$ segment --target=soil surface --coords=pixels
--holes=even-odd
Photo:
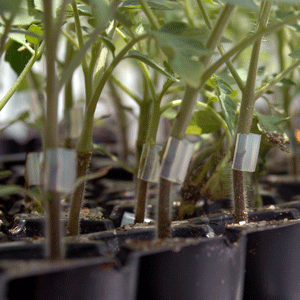
[[[182,247],[189,245],[197,245],[199,242],[201,238],[174,238],[160,239],[156,238],[156,239],[146,241],[129,239],[125,241],[125,245],[130,246],[133,250],[137,251],[141,251],[158,250],[162,248],[167,248],[165,247],[171,248],[171,250],[175,252],[179,252],[180,251]]]

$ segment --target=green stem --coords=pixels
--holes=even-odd
[[[56,26],[55,30],[54,35],[56,38],[55,44],[56,43],[57,45],[60,35],[61,31],[61,27],[62,27],[64,22],[65,12],[67,6],[70,0],[63,0],[61,5],[60,6],[60,10],[58,15],[57,18]]]
[[[94,29],[94,30],[91,34],[88,39],[85,43],[80,49],[69,64],[68,68],[64,69],[61,75],[58,85],[58,90],[59,92],[64,85],[72,76],[74,72],[81,63],[82,59],[86,54],[88,50],[97,39],[103,28],[99,26]]]
[[[160,111],[160,102],[156,101],[152,103],[152,109],[151,114],[150,125],[148,131],[146,143],[148,145],[155,145],[156,143],[156,138],[159,125],[160,117],[161,116]]]
[[[161,101],[162,99],[165,94],[170,86],[175,82],[168,80],[164,86],[161,92],[156,100],[153,101],[152,108],[150,123],[150,125],[148,131],[146,144],[151,145],[155,145],[156,143],[157,132],[158,130],[161,114],[161,107],[160,109]]]
[[[262,37],[256,40],[253,45],[247,79],[244,91],[242,97],[241,105],[238,124],[237,129],[237,133],[248,134],[250,133],[253,117],[254,108],[255,100],[255,89],[257,73],[259,57],[261,45]],[[265,27],[268,21],[268,17],[271,9],[271,3],[267,2],[264,7],[262,14],[261,21],[260,19],[259,29]]]
[[[84,126],[80,138],[78,142],[77,149],[81,151],[85,151],[85,150],[89,151],[93,148],[92,146],[92,142],[93,124],[94,114],[98,100],[105,85],[109,77],[117,65],[123,58],[127,52],[131,49],[134,44],[147,37],[147,35],[142,35],[128,42],[118,54],[111,63],[109,67],[106,69],[101,78],[98,85],[95,90],[89,102],[86,112],[84,120]]]
[[[212,28],[211,23],[211,22],[207,13],[205,6],[203,4],[202,0],[196,0],[202,16],[204,20],[205,23],[210,30]]]
[[[126,87],[122,82],[118,80],[115,76],[111,75],[111,77],[110,77],[113,82],[121,89],[127,94],[134,100],[135,100],[138,105],[140,105],[142,101],[142,99],[136,94],[131,90]]]
[[[139,63],[140,67],[142,68],[143,74],[148,83],[148,85],[149,85],[152,98],[152,101],[156,101],[156,96],[155,87],[149,71],[147,67],[144,63],[140,62]]]
[[[207,42],[206,43],[206,48],[212,50],[216,48],[220,41],[223,33],[226,27],[235,8],[235,6],[230,4],[226,4],[211,33]],[[211,55],[206,55],[208,56],[204,56],[203,61],[205,67],[206,67],[211,57]]]
[[[10,31],[15,15],[13,12],[8,20],[3,17],[2,18],[5,24],[5,29],[1,37],[0,42],[0,58],[1,58],[5,50],[6,42],[6,40]]]
[[[172,88],[171,88],[165,93],[168,94],[172,94],[180,92],[185,91],[186,86],[184,85],[179,85],[177,86],[176,86]]]
[[[175,100],[171,101],[161,106],[160,110],[160,114],[162,114],[167,110],[171,108],[173,108],[180,105],[182,102],[182,100]]]
[[[76,40],[71,35],[68,31],[62,30],[62,34],[64,35],[66,39],[74,45],[76,49],[79,49],[79,46]]]
[[[148,35],[143,35],[129,41],[118,54],[113,60],[110,65],[105,71],[102,75],[98,84],[91,98],[87,100],[88,105],[86,109],[84,121],[82,131],[76,147],[78,155],[82,158],[82,162],[78,161],[78,174],[85,176],[88,169],[91,155],[93,150],[93,140],[92,140],[94,120],[94,115],[97,103],[103,89],[113,70],[135,43],[145,38]],[[75,235],[79,233],[79,218],[80,210],[84,192],[85,184],[86,183],[82,183],[76,190],[73,195],[71,203],[70,213],[68,226],[69,234],[71,235]]]
[[[152,107],[150,123],[148,130],[147,137],[145,144],[154,146],[156,143],[157,132],[158,130],[161,114],[160,106],[162,98],[169,88],[174,82],[168,80],[165,84],[161,92],[155,101],[152,101]],[[144,222],[146,204],[147,196],[147,192],[148,182],[139,178],[138,182],[137,199],[136,210],[135,223],[140,223]],[[139,164],[139,168],[141,167]]]
[[[146,141],[149,125],[149,120],[151,116],[151,108],[152,102],[149,98],[148,93],[148,85],[146,80],[144,78],[144,98],[141,104],[140,105],[140,111],[138,124],[139,124],[138,130],[138,134],[136,144],[136,160],[137,170],[139,169],[139,165],[141,157],[142,149],[143,145]]]
[[[235,80],[241,91],[243,91],[244,87],[244,83],[243,82],[232,63],[229,59],[228,61],[227,59],[226,64],[230,72]],[[209,18],[205,7],[202,1],[201,0],[197,0],[198,5],[204,20],[206,24],[209,29],[212,29],[212,24]],[[218,46],[218,49],[220,53],[222,56],[226,54],[226,53],[222,45],[220,43]]]
[[[153,13],[152,11],[145,0],[138,0],[140,4],[142,9],[147,17],[150,23],[154,28],[154,29],[158,30],[160,26],[160,25],[156,17]]]
[[[278,30],[285,25],[288,24],[292,23],[300,18],[300,13],[297,14],[273,25],[263,28],[260,29],[250,37],[246,38],[235,46],[219,59],[215,62],[208,68],[207,68],[203,74],[201,82],[201,86],[215,73],[220,66],[233,56],[239,53],[253,43],[256,39],[260,38],[266,34],[274,32]]]
[[[271,88],[280,81],[292,72],[298,67],[300,66],[300,59],[297,59],[294,63],[284,70],[277,75],[269,82],[255,92],[255,99],[257,99],[267,92]],[[287,107],[284,109],[287,109],[288,105]]]
[[[21,84],[24,79],[31,69],[34,63],[38,60],[41,55],[43,51],[45,46],[45,42],[42,42],[41,46],[39,48],[31,58],[16,81],[10,89],[0,101],[0,112],[2,109],[6,104],[12,96],[17,90]]]
[[[186,130],[190,121],[190,118],[194,108],[198,93],[198,90],[195,89],[188,85],[187,84],[184,96],[182,100],[182,102],[179,108],[179,111],[175,119],[174,123],[172,127],[171,136],[177,139],[182,140],[185,136]]]
[[[53,21],[52,2],[47,0],[43,0],[44,12],[45,30],[46,62],[47,74],[46,94],[47,96],[46,109],[46,115],[44,131],[44,146],[45,150],[58,147],[58,99],[57,80],[55,71],[55,67],[57,44],[58,37],[55,35],[56,29]],[[58,192],[48,191],[46,189],[45,194],[47,198],[46,204],[48,213],[47,214],[46,238],[47,244],[47,250],[50,260],[60,260],[64,258],[61,227],[60,204],[60,198]]]
[[[66,84],[64,94],[64,108],[65,128],[65,147],[68,148],[72,148],[71,133],[71,129],[72,124],[71,119],[71,110],[73,106],[73,101],[72,80],[72,76]],[[67,42],[65,58],[65,64],[67,64],[72,58],[74,54],[73,45],[68,39]]]
[[[192,6],[190,2],[190,0],[184,0],[184,5],[185,3],[184,7],[189,24],[191,27],[195,27],[194,21],[193,17]]]
[[[253,46],[251,55],[250,62],[246,84],[243,92],[238,123],[237,129],[237,133],[246,134],[250,133],[253,117],[254,108],[255,100],[255,88],[258,64],[261,45],[262,37],[256,39]],[[236,223],[243,221],[248,221],[247,208],[246,202],[247,204],[246,196],[244,178],[244,172],[239,170],[233,170],[234,201],[234,210],[233,215]],[[271,2],[263,1],[261,5],[261,15],[259,21],[259,26],[258,30],[265,27],[267,24],[272,4]]]
[[[85,81],[85,89],[86,97],[87,101],[91,97],[92,93],[92,79],[89,73],[89,68],[85,56],[83,56],[82,59],[82,67],[84,75]],[[75,23],[76,31],[78,40],[79,48],[82,48],[84,44],[84,41],[82,32],[82,28],[79,17],[76,1],[72,1],[72,6]]]
[[[242,91],[243,93],[244,87],[244,82],[243,81],[236,70],[236,69],[230,60],[228,60],[227,59],[226,64],[232,76],[236,82],[241,92]],[[226,53],[222,45],[219,45],[218,48],[219,51],[222,56],[226,55]]]
[[[110,79],[108,82],[112,96],[113,102],[115,107],[116,115],[117,117],[119,130],[118,130],[120,138],[120,143],[122,146],[121,151],[119,151],[119,155],[120,159],[126,163],[128,162],[129,148],[128,143],[127,120],[127,116],[123,106],[122,101],[114,86],[113,82]]]
[[[198,92],[199,91],[187,85],[184,96],[177,115],[174,122],[171,133],[171,136],[177,139],[181,140],[184,138],[187,127],[190,121],[191,115],[193,111],[197,97]],[[165,238],[169,237],[171,231],[170,226],[169,212],[170,208],[169,198],[171,182],[165,179],[160,178],[160,189],[169,189],[167,190],[160,190],[160,196],[158,206],[158,215],[157,236],[160,238]],[[218,44],[234,10],[234,5],[227,4],[224,8],[217,21],[215,25],[207,42],[206,47],[213,51]],[[208,64],[210,59],[211,55],[207,55],[201,59],[203,63],[204,67]],[[165,197],[169,197],[166,200]],[[167,228],[164,226],[168,226]]]

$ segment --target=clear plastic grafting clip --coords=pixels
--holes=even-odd
[[[141,156],[138,178],[143,180],[145,181],[154,182],[158,182],[159,178],[160,166],[160,158],[159,151],[160,151],[162,147],[158,145],[150,145],[144,144]]]
[[[44,187],[46,191],[60,192],[65,193],[71,192],[74,187],[76,178],[76,172],[77,158],[76,151],[72,149],[60,148],[51,148],[46,150],[45,168],[44,181]]]
[[[184,182],[187,171],[193,152],[194,144],[186,140],[180,140],[170,137],[168,140],[166,148],[162,162],[161,177],[170,181],[178,183],[182,183]]]
[[[41,152],[32,152],[27,154],[26,161],[26,181],[28,186],[37,186],[41,184],[41,168],[43,157],[43,153]]]
[[[78,138],[80,135],[82,128],[83,121],[84,115],[84,106],[82,105],[75,105],[75,106],[71,108],[66,111],[66,134],[69,138],[74,139]]]
[[[237,134],[236,146],[233,161],[232,169],[249,172],[254,172],[256,168],[258,157],[261,139],[261,135],[251,133],[247,135],[243,134]]]

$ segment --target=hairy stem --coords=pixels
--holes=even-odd
[[[247,205],[245,192],[244,179],[244,172],[239,170],[233,170],[233,179],[234,185],[233,183],[234,203],[234,209],[233,216],[236,223],[243,222],[241,221],[248,222],[248,218]]]
[[[52,3],[51,1],[43,0],[44,9],[45,33],[46,57],[46,67],[47,77],[46,94],[47,98],[46,107],[46,114],[44,134],[44,149],[57,148],[58,146],[58,96],[57,81],[55,69],[57,43],[57,36],[55,36],[56,29],[53,22]],[[64,256],[64,252],[62,240],[61,220],[60,213],[60,198],[58,192],[45,190],[45,195],[47,195],[46,205],[47,207],[46,246],[47,254],[51,260],[61,260]],[[46,151],[44,157],[46,158]]]
[[[72,124],[71,117],[71,110],[73,106],[73,101],[72,82],[72,76],[66,84],[64,94],[64,108],[65,128],[65,147],[68,148],[72,148],[71,132],[72,128],[71,129]],[[74,54],[73,45],[68,39],[67,42],[65,58],[65,63],[68,63],[72,58]]]
[[[141,179],[138,179],[137,199],[136,210],[135,214],[135,218],[134,223],[144,223],[146,205],[147,195],[148,183],[149,182]]]
[[[171,183],[168,179],[160,178],[159,187],[159,199],[157,213],[157,228],[156,237],[159,238],[167,238],[171,237],[171,230],[170,209],[170,195]]]
[[[181,140],[184,138],[186,131],[188,125],[197,99],[198,90],[192,87],[187,85],[184,96],[177,115],[174,122],[171,133],[171,136],[177,139]],[[158,207],[158,215],[162,217],[158,217],[157,236],[160,238],[167,238],[171,232],[170,225],[171,224],[169,214],[166,214],[165,211],[169,211],[170,207],[169,198],[165,199],[162,197],[169,197],[170,193],[171,182],[165,179],[160,178],[160,188],[167,189],[169,190],[161,190],[160,195]],[[207,42],[206,47],[213,51],[218,44],[224,31],[226,28],[229,21],[230,17],[234,10],[234,5],[227,4],[224,8],[217,21],[215,25]],[[207,55],[201,59],[205,67],[210,61],[211,55]],[[168,208],[164,207],[165,204]],[[166,217],[166,220],[162,219]],[[166,225],[169,228],[165,228]]]
[[[72,200],[70,208],[68,225],[67,226],[67,234],[70,236],[78,235],[79,233],[80,212],[82,203],[82,199],[84,194],[85,187],[85,183],[81,183],[76,189],[72,197]],[[82,177],[80,176],[85,176],[89,167],[90,161],[92,156],[92,152],[81,152],[77,151],[77,178]]]
[[[254,108],[255,100],[255,88],[258,65],[260,51],[262,38],[263,37],[256,39],[253,46],[251,55],[250,62],[246,84],[243,92],[239,117],[237,129],[237,133],[246,134],[250,133],[253,117]],[[234,218],[237,223],[241,221],[248,221],[247,215],[247,211],[246,202],[247,202],[245,189],[244,178],[243,172],[239,170],[233,170],[234,201],[234,213],[233,211]],[[267,24],[271,8],[272,3],[270,2],[262,1],[261,16],[259,22],[259,29],[264,28]]]

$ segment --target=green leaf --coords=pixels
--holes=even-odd
[[[123,59],[129,58],[133,58],[141,61],[148,65],[162,74],[166,76],[170,79],[174,81],[178,81],[174,76],[159,65],[152,60],[146,55],[136,50],[130,50],[126,56]]]
[[[223,114],[224,112],[224,117],[229,129],[231,135],[233,136],[234,134],[235,117],[236,109],[236,104],[232,98],[230,96],[226,95],[225,97],[221,96],[220,95],[219,99],[221,106]]]
[[[26,35],[26,37],[27,41],[35,45],[38,45],[41,41],[42,37],[44,33],[41,27],[38,26],[34,24],[33,24],[27,29],[32,32],[38,36],[40,37],[35,37],[28,35]]]
[[[203,55],[211,54],[212,52],[204,47],[199,38],[187,36],[189,29],[188,25],[182,22],[175,21],[168,23],[159,30],[153,33],[153,35],[161,49],[168,58],[169,64],[173,71],[179,75],[190,85],[195,88],[198,88],[200,83],[200,78],[203,70],[203,66],[200,59]]]
[[[258,10],[258,6],[255,4],[253,0],[222,0],[225,2],[229,4],[230,4],[247,9],[252,11],[256,11]]]
[[[199,134],[210,133],[219,130],[221,125],[218,119],[213,113],[208,110],[201,110],[193,112],[191,120],[187,129],[186,134],[201,135]]]
[[[112,39],[107,36],[105,36],[101,35],[100,37],[99,35],[99,38],[107,47],[112,53],[113,55],[115,51],[115,47],[112,41]]]
[[[92,16],[92,10],[90,6],[83,4],[78,4],[77,7],[78,11],[80,15],[91,16]]]
[[[18,50],[23,46],[20,43],[13,41],[9,47],[7,49],[5,55],[5,61],[9,62],[9,63],[12,68],[17,74],[19,76],[27,64],[30,59],[32,55],[27,49],[20,51]]]
[[[2,14],[6,12],[16,12],[19,8],[22,1],[23,0],[2,0],[0,3],[0,14]]]
[[[215,4],[215,2],[211,0],[202,0],[205,2],[211,4]]]
[[[97,25],[102,27],[106,27],[110,19],[113,18],[115,12],[119,3],[119,0],[114,0],[110,5],[104,0],[90,0],[91,5],[93,14],[96,18]]]
[[[9,121],[9,123],[4,127],[0,129],[0,134],[10,126],[20,121],[25,121],[29,116],[29,112],[27,111],[20,113],[15,119]]]
[[[0,197],[6,196],[19,193],[23,190],[22,189],[20,186],[15,185],[11,185],[3,186],[5,185],[0,185]]]
[[[233,99],[236,95],[236,91],[233,91],[229,85],[222,79],[219,77],[215,76],[209,80],[209,85],[211,85],[216,91],[218,100],[221,106],[222,111],[224,115],[224,118],[227,124],[231,135],[233,136],[234,134],[235,117],[236,111],[236,104],[234,100]]]
[[[286,4],[299,4],[299,0],[276,0],[277,3]],[[272,0],[267,0],[270,1],[274,1]]]
[[[42,132],[44,130],[44,126],[45,122],[44,116],[41,116],[37,118],[33,121],[35,122],[27,122],[25,119],[24,124],[25,124],[30,127],[38,131]]]
[[[3,170],[5,171],[0,171],[0,179],[9,177],[13,176],[13,172],[10,170]]]
[[[300,48],[290,53],[289,56],[295,58],[300,58]]]
[[[177,115],[177,111],[174,109],[167,109],[169,110],[165,110],[162,115],[167,119],[171,121],[175,119]]]
[[[151,1],[147,1],[148,6],[152,9],[163,10],[173,10],[177,8],[178,8],[178,4],[171,1],[157,0],[153,0]],[[122,10],[129,9],[139,9],[141,8],[140,4],[138,0],[125,0],[120,6],[119,8]]]
[[[256,112],[255,115],[257,117],[258,121],[258,128],[261,130],[265,130],[273,132],[280,131],[281,131],[279,125],[288,121],[289,119],[289,117],[286,118],[275,116],[266,115]]]
[[[281,79],[279,83],[275,85],[278,86],[282,86],[289,87],[297,84],[294,84],[296,83],[291,80],[287,78],[282,78],[284,79]]]
[[[32,198],[36,200],[41,201],[41,197],[40,194],[36,194],[34,191],[28,190],[21,186],[15,185],[0,185],[0,197],[7,196],[20,193],[27,195]]]

